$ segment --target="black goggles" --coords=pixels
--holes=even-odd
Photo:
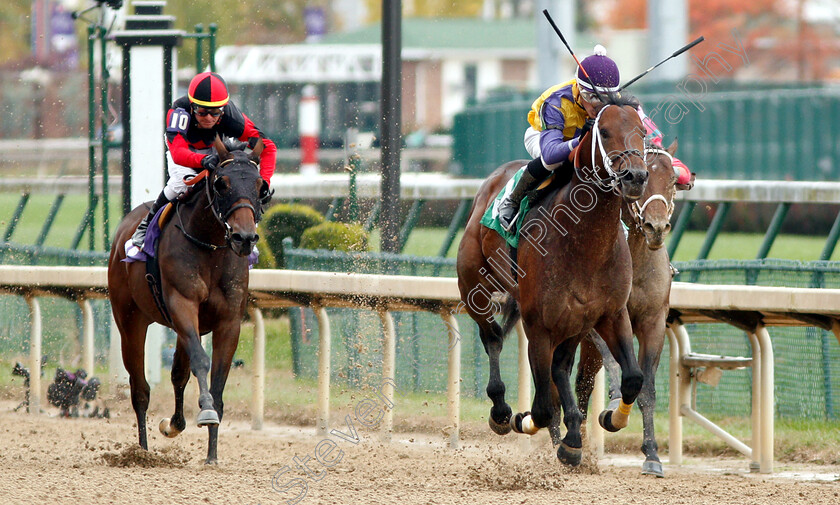
[[[209,115],[213,117],[220,117],[223,113],[222,109],[218,108],[208,109],[204,108],[194,107],[193,110],[196,115],[200,117],[205,117]]]

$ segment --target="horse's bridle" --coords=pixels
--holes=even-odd
[[[590,177],[581,177],[579,173],[580,169],[579,162],[579,151],[575,152],[574,167],[575,171],[582,180],[591,180],[600,187],[605,190],[611,191],[616,189],[620,182],[620,178],[627,173],[627,168],[617,172],[611,167],[615,161],[626,156],[639,156],[644,162],[644,155],[639,149],[628,149],[618,152],[611,156],[606,152],[599,128],[599,124],[602,113],[613,104],[608,104],[601,108],[596,116],[594,124],[589,133],[592,137],[591,160],[591,165],[593,172]],[[607,173],[607,177],[602,178],[595,176],[594,172],[596,165],[596,155],[595,146],[597,146],[601,155]]]
[[[184,227],[180,212],[180,205],[176,203],[176,213],[178,217],[179,223],[177,227],[189,241],[198,246],[213,251],[229,247],[232,234],[232,227],[228,224],[227,219],[237,210],[241,208],[246,208],[251,210],[254,216],[256,222],[259,220],[259,215],[253,205],[249,202],[245,202],[234,205],[224,213],[218,208],[218,193],[215,188],[215,182],[217,175],[215,170],[211,172],[205,170],[185,183],[189,186],[194,185],[203,179],[209,176],[205,186],[211,212],[217,221],[223,228],[225,232],[225,243],[222,245],[211,244],[203,241],[189,234]],[[219,163],[219,169],[235,161],[231,158]],[[253,160],[246,160],[251,164],[258,169],[258,165]]]
[[[640,205],[638,200],[629,204],[634,223],[639,230],[643,230],[644,219],[643,215],[648,205],[655,201],[660,201],[664,203],[666,207],[668,220],[670,221],[675,205],[673,197],[670,200],[661,194],[658,193],[651,196]],[[673,164],[673,156],[666,150],[661,148],[650,146],[645,146],[645,160],[648,154],[661,155],[667,156]]]

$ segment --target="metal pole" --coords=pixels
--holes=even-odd
[[[216,64],[215,60],[216,46],[216,39],[218,27],[214,22],[209,25],[209,63],[211,72],[216,72]]]
[[[199,35],[196,39],[196,50],[195,55],[196,69],[196,73],[200,73],[203,68],[203,38],[201,35],[203,31],[203,24],[196,24],[194,28],[197,35]]]
[[[672,260],[683,234],[687,227],[690,220],[691,214],[697,203],[693,201],[686,201],[679,215],[676,223],[672,231],[670,240],[667,248],[669,256]]]
[[[398,253],[400,248],[399,225],[400,193],[401,104],[401,0],[382,0],[382,56],[383,62],[381,92],[381,118],[380,127],[382,175],[380,193],[382,204],[380,216],[381,242],[381,250],[385,252]]]
[[[103,250],[110,250],[109,225],[108,165],[108,151],[109,147],[107,135],[108,93],[108,84],[110,75],[107,64],[106,52],[107,32],[104,27],[100,27],[101,80],[100,84],[101,98],[101,159],[102,181],[103,221]],[[91,223],[91,238],[94,234],[94,221],[92,218]]]
[[[730,208],[730,202],[720,202],[708,230],[697,258],[698,260],[707,259],[709,254],[724,223],[727,214]]]
[[[783,222],[789,209],[791,204],[786,202],[784,202],[779,204],[768,228],[760,248],[755,259],[762,259],[766,258],[781,228]]]
[[[95,197],[95,192],[94,181],[96,168],[95,155],[95,95],[94,88],[95,84],[94,65],[94,59],[95,39],[97,31],[93,25],[88,26],[88,130],[89,128],[88,137],[89,142],[88,147],[89,177],[88,185],[89,187],[89,208],[93,208],[93,201]],[[90,223],[89,250],[94,250],[95,246],[94,227],[95,219],[92,215]]]

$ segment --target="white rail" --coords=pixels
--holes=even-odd
[[[781,288],[746,286],[721,286],[674,283],[671,292],[671,322],[668,333],[671,340],[670,464],[680,464],[682,455],[682,417],[693,419],[750,457],[754,467],[765,474],[773,469],[773,349],[767,326],[819,326],[833,331],[840,341],[840,289]],[[455,317],[460,299],[455,279],[275,270],[252,270],[250,278],[251,310],[255,323],[253,410],[253,429],[261,429],[263,416],[265,371],[264,366],[265,335],[260,308],[308,305],[316,310],[322,344],[319,358],[318,431],[329,431],[329,355],[330,327],[326,307],[348,307],[367,308],[379,312],[384,332],[383,377],[393,379],[395,332],[390,312],[409,310],[439,312],[448,329],[449,352],[447,388],[450,445],[457,448],[460,416],[460,335]],[[691,384],[698,366],[691,358],[691,347],[684,323],[715,323],[726,322],[747,330],[753,343],[753,438],[751,449],[691,409]],[[0,291],[22,295],[29,302],[32,321],[30,353],[31,410],[36,413],[41,402],[40,365],[41,319],[38,298],[42,296],[61,296],[81,301],[84,313],[84,360],[92,356],[92,319],[85,308],[85,299],[105,297],[107,288],[105,267],[38,267],[0,266]],[[519,403],[527,408],[531,395],[526,352],[520,352]],[[383,438],[389,439],[393,413],[388,408],[383,423]],[[393,387],[386,383],[380,392],[384,400],[393,406]],[[524,334],[520,333],[520,350],[524,344]]]

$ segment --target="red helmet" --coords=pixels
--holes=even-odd
[[[195,76],[189,84],[188,93],[189,100],[194,104],[200,106],[213,108],[222,107],[229,102],[229,93],[225,81],[219,74],[212,72],[204,72]]]

